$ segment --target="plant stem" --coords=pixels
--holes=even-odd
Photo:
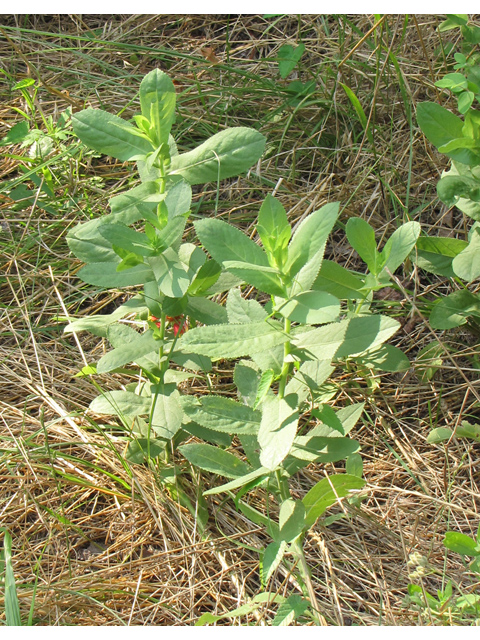
[[[315,621],[318,626],[328,626],[324,617],[320,612],[312,582],[310,570],[306,560],[301,539],[296,539],[292,544],[291,549],[298,561],[298,565],[300,574],[303,584],[306,588],[307,593],[309,598]]]
[[[284,360],[280,379],[278,392],[278,396],[281,400],[285,394],[285,389],[291,367],[291,363],[286,361],[287,357],[290,353],[291,349],[291,342],[289,341],[284,344]],[[284,329],[285,333],[290,334],[291,321],[285,318],[284,323]]]

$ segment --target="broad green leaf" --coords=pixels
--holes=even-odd
[[[222,271],[221,266],[213,260],[207,260],[198,272],[188,290],[188,294],[191,296],[201,296],[205,294],[211,286],[212,286],[217,282]]]
[[[170,353],[170,359],[180,366],[193,371],[202,371],[207,372],[212,369],[212,362],[207,356],[194,354],[187,351],[182,351],[181,346],[180,348],[178,342],[174,353]]]
[[[285,602],[281,604],[272,622],[272,626],[288,626],[298,618],[305,614],[309,608],[309,604],[307,600],[298,594],[290,595]]]
[[[182,406],[185,413],[192,421],[212,430],[225,432],[231,435],[255,435],[258,431],[261,419],[261,413],[245,405],[239,403],[229,398],[220,396],[210,395],[197,399],[187,395],[182,398]]]
[[[115,390],[98,396],[90,403],[89,408],[92,412],[104,415],[116,415],[120,417],[134,418],[139,415],[148,414],[150,409],[151,401],[151,397],[143,397],[131,392],[119,390]]]
[[[446,427],[440,427],[432,430],[428,435],[427,442],[431,444],[435,444],[441,442],[451,439],[453,435],[458,438],[466,438],[471,439],[477,442],[480,442],[480,425],[472,424],[467,421],[462,421],[460,425],[456,427],[455,432],[451,429]]]
[[[452,264],[453,258],[466,248],[469,244],[465,241],[453,238],[433,237],[428,237],[424,236],[417,240],[415,263],[421,268],[431,273],[448,277],[453,277],[454,275]]]
[[[347,223],[346,228],[346,234],[349,242],[366,264],[371,272],[375,275],[379,274],[384,265],[380,260],[380,255],[377,250],[377,245],[375,237],[375,232],[370,224],[361,218],[350,218]]]
[[[203,245],[217,263],[222,264],[226,261],[236,261],[244,263],[246,267],[253,264],[259,266],[269,267],[268,259],[264,251],[244,233],[235,227],[223,221],[212,218],[204,218],[194,224],[197,235]]]
[[[152,428],[158,438],[169,440],[178,432],[182,425],[183,419],[183,411],[180,402],[180,395],[174,383],[151,385],[153,413],[151,423]]]
[[[207,624],[212,624],[222,619],[239,617],[251,613],[265,603],[283,603],[285,599],[284,597],[277,594],[273,594],[269,593],[261,593],[257,595],[249,602],[233,610],[221,615],[214,615],[208,612],[202,615],[195,624],[195,626],[203,626]]]
[[[300,460],[306,460],[310,462],[318,461],[325,464],[330,462],[334,462],[345,459],[352,454],[357,452],[360,448],[358,442],[350,438],[342,437],[338,434],[332,434],[332,437],[326,437],[314,434],[322,432],[322,429],[315,427],[308,435],[296,437],[291,450],[291,456]],[[291,468],[286,464],[287,471],[291,474]]]
[[[397,321],[391,318],[379,315],[369,315],[350,318],[323,326],[308,332],[296,334],[292,341],[295,346],[305,352],[306,356],[312,359],[329,359],[360,355],[366,350],[375,348],[390,338],[398,329],[400,325]]]
[[[282,370],[284,362],[284,350],[283,343],[270,349],[257,353],[251,355],[252,360],[259,368],[263,372],[269,370],[273,370],[275,375],[279,376]]]
[[[304,496],[303,501],[306,510],[305,523],[307,527],[313,526],[318,518],[332,505],[336,503],[338,499],[347,496],[351,490],[358,490],[364,487],[367,482],[361,478],[347,474],[338,474],[321,480]]]
[[[353,453],[347,457],[346,462],[345,469],[347,474],[355,476],[362,479],[363,471],[363,461],[361,455],[358,453]]]
[[[340,299],[359,299],[363,297],[361,291],[364,286],[364,282],[362,278],[334,262],[328,260],[324,260],[319,273],[312,287],[314,290],[323,291],[331,294]]]
[[[291,228],[285,210],[280,201],[268,194],[260,207],[256,229],[268,256],[270,256],[270,263],[272,266],[281,267],[283,263],[283,256],[286,255],[288,244],[291,237]]]
[[[437,184],[437,194],[441,201],[450,206],[455,206],[461,198],[478,202],[480,193],[480,186],[477,181],[467,176],[453,174],[444,174]]]
[[[167,180],[167,189],[165,199],[165,204],[167,208],[169,221],[176,217],[188,214],[191,206],[192,194],[191,186],[183,180],[179,180],[174,183],[170,183]]]
[[[279,531],[280,541],[284,541],[288,543],[292,542],[302,533],[304,528],[305,508],[303,502],[299,500],[287,499],[282,502],[279,515]]]
[[[466,90],[468,87],[468,83],[466,77],[462,73],[455,72],[451,73],[448,73],[435,83],[435,86],[442,88],[449,88],[452,92],[457,93],[462,90]]]
[[[247,170],[259,160],[265,150],[266,138],[253,129],[244,127],[233,127],[220,132],[211,137],[195,149],[186,153],[173,157],[169,171],[170,175],[181,175],[190,185],[213,182],[241,174]]]
[[[154,150],[154,145],[147,140],[136,135],[137,129],[119,117],[101,110],[89,108],[72,115],[73,130],[83,143],[95,150],[123,161],[135,160],[144,156]]]
[[[149,265],[145,264],[135,266],[127,270],[117,272],[118,263],[106,262],[90,263],[85,266],[78,272],[77,276],[86,283],[109,289],[141,285],[147,282],[155,279],[154,273]]]
[[[211,430],[204,427],[193,422],[183,423],[182,429],[191,435],[195,436],[195,437],[210,443],[218,445],[222,447],[229,447],[233,439],[226,433]]]
[[[203,493],[204,496],[209,495],[213,495],[233,490],[244,486],[248,483],[254,480],[263,476],[268,477],[271,471],[265,467],[261,467],[250,472],[245,475],[235,479],[223,485],[208,490]]]
[[[157,68],[146,75],[143,79],[140,85],[140,100],[142,115],[149,120],[153,127],[153,132],[154,144],[158,147],[163,143],[167,143],[170,131],[175,118],[175,107],[176,101],[175,88],[169,76]]]
[[[203,355],[207,355],[213,360],[229,358],[243,357],[269,350],[289,340],[289,336],[284,333],[280,325],[271,321],[237,325],[216,325],[196,328],[188,331],[180,339],[178,345],[180,349]]]
[[[140,256],[149,256],[154,254],[153,248],[146,234],[138,232],[125,225],[117,223],[111,224],[104,224],[99,227],[98,231],[109,243]]]
[[[467,247],[453,259],[452,266],[454,271],[457,276],[470,282],[480,277],[480,229],[475,229],[471,239]]]
[[[0,146],[8,145],[13,144],[17,144],[23,141],[27,136],[29,132],[29,126],[27,121],[22,120],[9,129],[7,134],[0,140]]]
[[[381,371],[396,372],[405,371],[410,368],[410,362],[407,356],[398,348],[389,344],[384,344],[374,350],[368,350],[354,360],[358,363],[371,369]]]
[[[288,248],[288,259],[284,270],[292,279],[295,275],[295,284],[291,291],[293,295],[310,289],[317,276],[321,266],[326,242],[339,214],[339,203],[330,203],[308,216],[300,225],[294,234]]]
[[[236,479],[247,474],[251,471],[251,467],[234,455],[217,447],[207,444],[187,444],[179,447],[181,454],[194,466],[206,471],[214,473],[224,477]]]
[[[299,369],[286,385],[286,394],[294,393],[298,395],[300,403],[306,399],[309,394],[318,390],[320,387],[328,378],[334,370],[334,366],[332,366],[330,360],[316,360],[302,363]]]
[[[299,415],[296,409],[296,396],[292,395],[285,398],[280,398],[277,396],[267,397],[262,404],[262,415],[260,429],[257,436],[260,447],[260,458],[261,464],[271,470],[275,470],[288,454],[290,450],[296,434],[298,419]]]
[[[284,79],[291,73],[300,60],[305,50],[305,45],[301,42],[298,46],[294,47],[288,44],[282,45],[278,51],[278,64],[280,76]]]
[[[198,297],[189,297],[185,310],[186,315],[199,322],[207,325],[228,323],[227,312],[225,308],[212,300]]]
[[[436,103],[424,102],[417,105],[417,119],[421,129],[429,141],[438,148],[442,147],[455,140],[463,137],[463,121],[448,110]],[[446,154],[456,161],[465,164],[475,164],[475,155],[468,149],[458,149]]]
[[[169,246],[161,255],[149,258],[147,260],[152,270],[161,292],[165,295],[172,298],[181,298],[186,294],[191,280],[188,274],[186,265],[180,261],[178,254]]]
[[[465,324],[469,315],[473,314],[480,317],[480,297],[471,293],[467,290],[459,290],[445,297],[433,306],[430,316],[430,323],[433,328],[444,330],[453,328]]]
[[[147,460],[149,452],[151,458],[155,458],[161,455],[165,450],[165,443],[161,441],[157,441],[153,439],[139,438],[129,442],[125,455],[125,459],[131,463],[142,464]]]
[[[151,330],[140,335],[132,329],[124,325],[119,324],[108,327],[107,336],[112,343],[121,334],[124,338],[124,343],[115,348],[100,359],[97,365],[97,373],[105,373],[124,366],[153,351],[157,351],[161,345],[161,341],[155,339]]]
[[[287,548],[287,544],[284,540],[280,542],[273,542],[268,545],[264,551],[261,566],[261,572],[262,584],[266,585],[280,564]]]
[[[438,32],[443,32],[463,26],[467,24],[469,19],[468,14],[447,14],[447,19],[440,24],[438,28]]]
[[[405,260],[408,257],[415,246],[421,230],[420,223],[411,221],[404,224],[393,233],[387,241],[382,252],[382,256],[386,257],[384,268],[387,268],[393,274],[396,270]]]
[[[284,305],[279,307],[278,311],[284,317],[294,322],[305,324],[321,324],[331,322],[336,320],[340,313],[340,301],[329,293],[318,291],[306,291],[290,298]]]
[[[247,406],[253,407],[257,396],[260,378],[260,374],[253,363],[250,361],[241,361],[236,363],[234,370],[234,382],[238,392],[239,396]]]
[[[445,427],[439,427],[432,430],[429,434],[426,441],[430,444],[436,444],[450,439],[453,435],[453,430],[449,428]]]
[[[255,265],[247,265],[243,262],[237,261],[225,261],[223,265],[225,269],[245,282],[253,286],[263,292],[271,294],[269,295],[285,296],[285,288],[283,284],[279,273],[277,269],[270,267]]]
[[[226,306],[229,324],[241,324],[255,322],[261,322],[267,318],[268,316],[262,305],[255,300],[246,300],[242,298],[240,290],[238,288],[230,289],[227,299]]]
[[[446,548],[463,555],[472,556],[480,556],[480,546],[473,539],[466,535],[459,532],[448,531],[445,535],[443,543]]]
[[[437,341],[429,342],[429,343],[418,352],[416,359],[416,366],[415,371],[419,379],[423,382],[431,380],[434,376],[436,372],[443,364],[442,356],[445,354],[441,344]]]

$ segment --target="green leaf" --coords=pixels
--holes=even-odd
[[[98,230],[101,235],[110,243],[125,250],[141,256],[148,256],[154,254],[153,248],[146,234],[135,231],[127,226],[122,224],[114,223],[112,224],[104,224],[100,226]]]
[[[295,437],[296,433],[299,414],[296,408],[296,396],[292,395],[281,399],[277,396],[266,397],[262,405],[262,415],[259,433],[257,437],[260,447],[260,458],[261,464],[271,470],[276,469],[289,453]]]
[[[233,439],[226,433],[211,430],[201,426],[193,422],[183,423],[182,429],[191,435],[210,443],[218,445],[222,447],[229,447]]]
[[[109,326],[107,330],[107,337],[112,342],[117,341],[120,335],[122,338],[122,344],[108,353],[100,359],[97,365],[97,373],[104,373],[112,371],[138,359],[138,358],[154,351],[158,351],[161,341],[155,339],[151,331],[140,334],[125,325],[119,324]]]
[[[241,324],[255,322],[261,322],[267,318],[268,316],[262,305],[255,300],[246,300],[242,298],[240,290],[238,288],[230,289],[227,299],[226,306],[228,317],[228,322],[231,324]]]
[[[244,233],[235,227],[223,221],[212,218],[205,218],[198,221],[194,224],[197,235],[203,245],[217,263],[222,264],[226,261],[236,260],[244,263],[246,267],[251,264],[255,265],[268,267],[269,265],[267,257],[264,251]]]
[[[87,331],[101,337],[106,337],[107,333],[107,327],[116,322],[126,315],[132,313],[141,313],[146,310],[145,302],[138,296],[134,296],[121,305],[110,314],[99,314],[92,316],[87,316],[74,320],[64,328],[64,333],[70,333],[83,331]]]
[[[362,278],[334,262],[327,260],[323,260],[320,271],[312,287],[315,290],[323,291],[331,294],[339,299],[359,299],[363,297],[361,291],[364,286],[364,282]]]
[[[228,323],[227,312],[225,308],[212,300],[196,297],[189,297],[187,305],[185,309],[185,313],[194,320],[207,325]]]
[[[358,363],[371,369],[381,371],[396,372],[405,371],[410,368],[410,362],[407,356],[398,348],[389,344],[385,344],[373,350],[368,350],[354,360]]]
[[[262,374],[260,380],[258,384],[258,388],[253,408],[256,409],[263,401],[267,395],[274,380],[275,376],[275,372],[271,369],[266,369]]]
[[[290,298],[284,305],[279,307],[278,311],[284,317],[294,322],[305,324],[321,324],[331,322],[336,320],[340,313],[340,303],[337,298],[328,293],[317,291],[306,291]]]
[[[283,263],[283,256],[285,255],[291,235],[291,228],[284,208],[280,202],[271,195],[267,195],[261,206],[256,227],[257,232],[268,255],[271,266],[276,266],[281,267]]]
[[[480,315],[480,297],[471,293],[467,290],[459,290],[445,297],[433,306],[430,316],[430,323],[433,328],[444,330],[460,326],[466,323],[468,316],[472,314],[478,316]]]
[[[326,325],[305,333],[297,333],[292,341],[296,348],[303,350],[308,358],[321,360],[361,355],[364,351],[373,349],[389,339],[398,329],[400,325],[396,320],[385,316],[376,315],[358,316]]]
[[[452,531],[448,531],[445,535],[443,542],[444,546],[448,549],[460,554],[470,556],[480,556],[480,548],[476,541],[464,534]]]
[[[438,30],[440,32],[445,32],[452,29],[463,26],[467,24],[469,19],[467,14],[447,14],[447,20],[444,21],[439,25]]]
[[[375,143],[371,128],[369,125],[367,117],[361,104],[358,98],[355,94],[346,84],[340,83],[348,97],[351,103],[354,108],[358,118],[362,126],[366,133],[368,140],[373,147]]]
[[[243,357],[269,350],[289,340],[289,336],[284,333],[280,324],[271,321],[237,325],[218,325],[195,328],[185,333],[180,339],[178,344],[179,348],[201,355],[207,355],[214,360],[229,358]]]
[[[439,427],[432,430],[429,434],[426,441],[430,444],[437,444],[446,440],[450,440],[453,435],[453,430],[449,428],[445,427]]]
[[[211,472],[227,478],[236,478],[243,476],[251,471],[251,467],[234,455],[217,447],[207,444],[187,444],[179,447],[181,454],[193,465],[205,471]]]
[[[298,500],[288,499],[282,502],[279,515],[279,530],[280,541],[284,541],[288,543],[292,542],[304,531],[305,507],[302,501]]]
[[[416,373],[419,379],[423,382],[433,379],[435,373],[443,364],[442,356],[445,354],[441,344],[435,341],[429,343],[418,352],[416,359]]]
[[[305,45],[301,43],[296,47],[286,44],[281,46],[278,52],[278,63],[280,76],[284,79],[291,73],[301,58],[305,50]]]
[[[308,216],[299,226],[293,236],[288,248],[288,259],[284,269],[291,279],[295,277],[295,283],[290,294],[294,295],[310,289],[317,276],[322,264],[326,242],[339,214],[339,203],[329,203]]]
[[[160,384],[151,386],[153,412],[151,423],[152,428],[158,438],[169,440],[179,431],[182,425],[184,417],[182,407],[180,403],[180,395],[174,383],[168,384]]]
[[[467,247],[453,259],[452,266],[454,271],[457,276],[470,282],[480,277],[480,229],[475,229],[471,239]]]
[[[301,401],[307,397],[309,392],[316,392],[320,387],[328,378],[334,370],[334,366],[331,365],[330,360],[316,360],[304,362],[294,376],[291,378],[286,387],[286,394],[296,393]]]
[[[387,241],[381,254],[385,259],[384,268],[388,269],[393,274],[396,270],[405,260],[408,257],[415,246],[421,230],[420,223],[411,221],[404,224],[393,233]]]
[[[239,396],[248,406],[253,407],[257,396],[260,377],[260,374],[253,363],[250,361],[241,361],[236,363],[234,370],[234,380]]]
[[[472,424],[467,421],[463,420],[460,425],[456,429],[456,436],[460,438],[468,438],[480,443],[480,424]]]
[[[204,492],[203,495],[213,495],[224,492],[231,491],[240,487],[244,486],[248,483],[254,480],[263,476],[268,477],[271,471],[263,466],[248,473],[247,474],[218,487],[215,487]]]
[[[300,595],[294,594],[287,598],[286,602],[281,604],[273,621],[272,622],[272,626],[288,626],[298,618],[305,614],[309,607],[308,601]]]
[[[291,450],[291,456],[300,460],[305,460],[309,462],[320,462],[324,464],[345,459],[352,454],[359,450],[359,443],[351,438],[341,437],[338,433],[334,432],[328,437],[315,434],[325,432],[323,425],[319,425],[319,427],[315,427],[310,433],[305,436],[297,436]],[[295,472],[290,464],[285,464],[286,470],[291,474]]]
[[[19,603],[18,599],[12,560],[12,539],[10,534],[5,527],[0,527],[0,531],[4,531],[4,542],[3,561],[5,574],[4,583],[4,601],[5,621],[7,626],[13,626],[17,627],[22,626]]]
[[[419,237],[417,241],[415,262],[421,268],[431,273],[448,277],[453,277],[454,275],[452,264],[453,258],[466,248],[469,244],[465,241],[453,238],[433,237],[425,237]]]
[[[137,416],[149,413],[151,402],[151,397],[144,397],[128,391],[115,390],[98,396],[90,403],[89,408],[92,412],[103,415],[115,415],[132,419]]]
[[[182,406],[184,411],[189,418],[202,426],[215,431],[227,432],[231,435],[254,435],[258,433],[261,419],[261,413],[245,405],[239,403],[229,398],[220,396],[208,395],[197,400],[189,395],[182,398]]]
[[[271,542],[266,548],[263,554],[261,569],[261,574],[262,584],[266,585],[280,564],[287,548],[287,544],[284,540],[280,542]]]
[[[140,85],[140,100],[142,115],[149,120],[153,127],[153,131],[149,132],[153,137],[154,144],[158,147],[163,143],[167,143],[172,125],[175,119],[175,107],[176,101],[175,88],[169,76],[157,68],[146,75],[143,79]]]
[[[123,161],[135,160],[144,156],[154,150],[154,145],[146,139],[135,135],[139,130],[127,123],[119,117],[101,110],[89,108],[72,115],[73,130],[83,143],[95,150]]]
[[[190,185],[213,182],[241,174],[257,162],[264,152],[266,141],[265,137],[253,129],[244,127],[233,127],[217,133],[195,149],[186,153],[173,157],[169,171],[170,175],[181,175]]]
[[[119,288],[140,285],[155,279],[154,273],[149,265],[145,264],[135,266],[127,270],[117,272],[118,263],[106,262],[90,263],[85,266],[78,272],[77,276],[86,283],[98,286],[102,288]]]
[[[384,266],[380,260],[380,255],[377,250],[377,245],[375,237],[375,232],[371,225],[361,218],[350,218],[347,223],[346,228],[346,233],[348,240],[351,245],[357,252],[362,259],[367,265],[369,269],[374,275],[378,275]]]
[[[205,294],[211,286],[213,286],[218,280],[222,270],[220,265],[213,260],[207,260],[204,265],[200,269],[188,290],[188,294],[191,296],[201,296]]]
[[[186,265],[181,261],[178,255],[173,249],[169,247],[161,255],[149,258],[147,260],[152,270],[161,292],[165,295],[172,298],[180,298],[185,295],[191,282]]]
[[[347,457],[345,469],[347,474],[360,478],[362,478],[363,472],[363,461],[361,455],[358,453],[352,453]]]
[[[304,496],[303,501],[306,510],[305,523],[307,527],[313,526],[318,518],[332,505],[336,503],[338,499],[347,496],[351,490],[358,490],[364,487],[366,483],[363,479],[347,474],[338,474],[321,480]]]
[[[8,145],[13,144],[17,144],[21,142],[25,139],[29,132],[29,127],[26,121],[19,122],[9,129],[8,133],[0,140],[0,146]]]
[[[285,296],[285,289],[277,269],[270,267],[254,265],[246,265],[246,263],[237,261],[225,261],[223,265],[225,269],[245,282],[253,286],[263,292],[271,294],[269,295]]]
[[[148,460],[148,453],[150,450],[150,458],[158,458],[165,450],[165,443],[161,441],[157,441],[153,439],[139,438],[129,442],[127,448],[125,455],[125,459],[130,462],[136,464],[142,464]]]

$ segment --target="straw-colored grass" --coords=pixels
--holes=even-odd
[[[200,533],[195,517],[158,483],[156,470],[123,461],[124,442],[113,421],[96,422],[85,410],[97,392],[89,379],[73,377],[85,363],[95,363],[107,347],[102,340],[86,334],[63,336],[64,317],[109,311],[125,300],[125,292],[107,293],[85,286],[75,275],[79,265],[68,252],[64,234],[77,221],[104,214],[109,197],[135,182],[134,167],[103,157],[69,156],[59,149],[47,162],[55,188],[56,208],[42,209],[42,200],[22,203],[0,194],[0,487],[0,525],[8,528],[13,537],[13,562],[23,621],[35,595],[34,622],[40,625],[192,625],[204,611],[223,615],[260,592],[258,550],[269,541],[265,533],[236,511],[232,502],[216,496],[208,500],[210,518],[205,535]],[[268,139],[266,156],[249,175],[220,184],[218,215],[247,229],[253,224],[264,195],[275,190],[294,223],[324,203],[339,200],[344,208],[341,221],[358,214],[375,226],[380,240],[407,219],[418,220],[429,234],[464,237],[466,223],[457,211],[448,211],[435,198],[435,183],[446,162],[425,140],[407,109],[422,100],[437,98],[433,82],[446,70],[442,45],[455,40],[455,32],[438,34],[439,16],[387,16],[373,33],[374,16],[287,16],[266,19],[260,16],[3,16],[0,20],[0,66],[8,75],[1,88],[0,138],[21,118],[11,107],[26,108],[13,83],[28,76],[41,83],[36,108],[55,117],[67,107],[102,106],[128,116],[136,111],[135,91],[142,76],[156,66],[168,71],[177,86],[179,110],[176,126],[185,149],[226,126],[256,124]],[[327,513],[346,513],[328,527],[319,524],[307,535],[306,552],[319,605],[329,625],[433,624],[402,603],[409,583],[407,561],[413,550],[424,554],[437,572],[424,580],[425,589],[436,590],[450,578],[465,592],[478,589],[466,573],[459,555],[446,554],[441,541],[448,528],[473,535],[479,523],[479,445],[454,439],[447,447],[425,442],[434,426],[453,426],[466,417],[479,418],[478,338],[466,331],[432,332],[428,325],[428,309],[435,296],[450,291],[446,281],[408,267],[393,288],[374,302],[402,320],[403,328],[393,340],[413,361],[407,374],[378,376],[376,388],[357,375],[338,371],[336,407],[352,400],[366,402],[366,413],[353,435],[361,442],[367,488],[359,508],[344,502]],[[432,380],[423,382],[413,364],[419,349],[434,339],[451,351]],[[280,45],[301,39],[307,49],[298,72],[282,82],[275,59]],[[0,161],[0,174],[5,186],[21,182],[21,167],[30,167],[19,146]],[[303,82],[316,77],[317,93],[298,107],[287,104],[286,84],[298,76]],[[338,228],[327,248],[327,256],[350,268],[362,267]],[[292,490],[298,498],[335,466],[312,465],[297,477]],[[216,184],[195,189],[194,216],[212,215],[215,210]],[[372,126],[373,148],[339,82],[348,85],[358,97]],[[272,593],[290,594],[299,587],[283,567],[268,584]],[[237,621],[224,620],[220,624],[269,624],[275,611],[273,604]],[[221,362],[212,379],[223,393],[232,393],[231,367]],[[116,374],[97,378],[103,389],[115,389],[125,380]],[[190,480],[185,488],[196,505],[196,485]],[[395,56],[403,75],[400,80],[388,54]],[[254,498],[258,509],[266,507],[260,491]],[[195,381],[194,391],[204,392],[201,381]]]

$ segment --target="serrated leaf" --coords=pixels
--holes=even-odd
[[[119,324],[110,326],[107,330],[107,337],[113,342],[120,334],[123,340],[122,344],[108,353],[100,359],[97,365],[97,373],[105,373],[116,369],[137,360],[138,358],[154,351],[157,351],[162,343],[154,338],[153,332],[149,331],[139,334],[129,327]]]
[[[305,523],[307,527],[313,526],[318,518],[332,505],[340,498],[347,496],[351,490],[357,490],[363,488],[366,483],[363,479],[347,474],[338,474],[321,480],[304,496],[303,501],[306,510]]]
[[[125,454],[125,458],[128,462],[136,464],[142,464],[147,461],[149,452],[151,458],[155,458],[161,455],[165,450],[165,443],[153,439],[139,438],[129,442]]]
[[[257,438],[260,446],[260,461],[263,466],[271,470],[276,469],[289,453],[295,437],[297,428],[299,414],[296,408],[296,396],[291,395],[284,398],[279,398],[278,396],[268,397],[264,400],[262,407],[262,415],[260,427]]]
[[[269,316],[262,305],[255,300],[246,300],[242,298],[239,288],[235,288],[230,290],[227,298],[226,307],[229,323],[234,324],[240,324],[254,322],[261,322]]]
[[[243,357],[269,350],[289,340],[289,336],[283,333],[281,326],[270,321],[238,325],[217,325],[195,328],[185,333],[180,339],[178,345],[180,349],[202,355],[207,355],[213,360],[229,358]]]
[[[195,149],[172,158],[169,175],[181,175],[190,185],[213,182],[241,174],[257,162],[264,152],[266,141],[265,137],[253,129],[244,127],[233,127],[220,132],[211,137]]]
[[[281,46],[278,52],[278,63],[280,76],[284,79],[291,73],[301,58],[305,50],[305,45],[301,43],[296,47],[286,44]]]
[[[253,407],[257,396],[258,387],[260,378],[260,374],[254,364],[250,361],[241,361],[236,363],[234,370],[234,380],[239,396],[247,406]]]
[[[189,295],[187,304],[185,308],[185,314],[189,316],[191,319],[207,325],[220,324],[228,323],[228,318],[226,308],[210,299],[198,297],[190,297]]]
[[[363,297],[361,291],[364,286],[364,282],[362,278],[334,262],[327,260],[323,260],[320,271],[312,287],[312,289],[329,293],[339,299],[359,299]]]
[[[218,445],[222,447],[229,447],[233,439],[226,433],[211,430],[204,427],[193,422],[183,423],[182,429],[191,435],[195,436],[195,437],[210,443]]]
[[[118,262],[101,262],[99,263],[90,263],[81,268],[77,275],[84,282],[104,288],[119,288],[140,285],[144,284],[155,279],[154,273],[149,265],[145,264],[134,266],[130,269],[117,272]]]
[[[160,384],[151,386],[153,412],[151,422],[151,426],[156,436],[163,439],[170,440],[180,429],[182,425],[184,417],[182,408],[180,404],[180,395],[174,383]]]
[[[275,373],[272,369],[268,369],[263,372],[258,383],[258,387],[253,408],[256,409],[263,401],[267,395],[273,382],[275,377]]]
[[[165,295],[172,298],[180,298],[185,295],[191,282],[186,265],[180,261],[178,254],[172,248],[168,248],[161,255],[147,258],[148,263],[152,271],[159,286],[161,292]]]
[[[251,472],[251,467],[234,455],[217,447],[207,444],[187,444],[179,447],[180,452],[191,464],[205,471],[211,472],[227,478],[238,478]]]
[[[283,263],[283,257],[286,253],[289,241],[291,237],[291,228],[284,208],[279,200],[268,194],[264,200],[260,208],[256,229],[258,234],[267,253],[270,257],[270,262],[272,266],[281,266]]]
[[[123,161],[133,160],[144,157],[154,149],[154,145],[143,137],[137,137],[135,128],[119,117],[101,110],[89,108],[72,115],[73,130],[83,143],[95,150]]]

